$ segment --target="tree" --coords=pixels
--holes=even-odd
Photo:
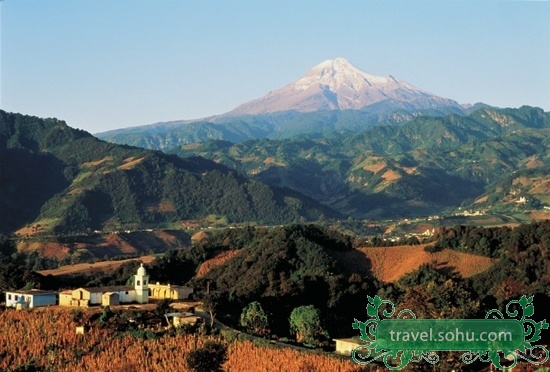
[[[107,307],[104,307],[101,314],[99,318],[99,322],[101,325],[105,325],[109,320],[114,315],[109,306],[105,306]]]
[[[291,313],[289,321],[290,321],[290,327],[291,333],[296,334],[296,340],[299,342],[320,346],[326,343],[329,338],[328,332],[322,326],[320,311],[312,305],[301,306],[294,309]]]
[[[11,263],[6,265],[0,265],[0,295],[3,296],[3,292],[19,289],[25,286],[26,282],[24,277],[26,272],[23,267]]]
[[[171,310],[171,306],[170,305],[171,301],[168,299],[163,299],[157,303],[155,311],[156,311],[157,315],[162,316],[167,313]]]
[[[203,299],[202,304],[203,309],[209,313],[210,317],[210,326],[213,327],[216,315],[221,306],[223,299],[222,294],[213,292],[205,295]]]
[[[0,234],[0,262],[5,261],[9,261],[10,256],[15,253],[17,252],[17,250],[16,245],[14,240],[11,236],[4,234]]]
[[[256,335],[265,336],[269,334],[269,324],[267,315],[258,301],[254,301],[246,306],[243,310],[240,317],[240,325],[245,328],[247,332],[251,333]]]
[[[187,367],[192,371],[201,372],[216,372],[222,370],[221,366],[227,359],[227,347],[223,344],[211,341],[207,341],[203,347],[192,351],[187,355],[186,360]]]

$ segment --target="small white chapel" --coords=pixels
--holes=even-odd
[[[144,304],[149,302],[149,277],[142,263],[134,277],[134,286],[118,286],[96,287],[79,288],[74,290],[70,290],[64,291],[59,294],[59,306],[78,306],[83,307],[97,305],[106,306],[117,305],[125,303],[133,303]]]
[[[77,289],[66,290],[59,293],[57,292],[40,291],[35,289],[26,291],[22,290],[6,292],[6,306],[20,309],[54,305],[86,307],[95,305],[106,306],[110,306],[130,303],[147,304],[150,299],[160,300],[164,299],[175,300],[183,300],[188,299],[193,292],[193,288],[185,286],[155,283],[150,283],[148,275],[142,263],[134,276],[133,285],[127,286],[83,287]]]

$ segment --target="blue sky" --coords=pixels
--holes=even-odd
[[[69,125],[95,133],[106,130],[170,120],[191,119],[224,113],[249,100],[257,98],[298,78],[310,68],[327,59],[343,57],[364,71],[377,75],[392,75],[433,93],[465,103],[483,102],[500,107],[518,107],[525,104],[550,109],[550,1],[321,1],[286,1],[236,0],[232,1],[98,0],[5,0],[0,2],[1,22],[1,95],[0,107],[4,110],[66,120]]]

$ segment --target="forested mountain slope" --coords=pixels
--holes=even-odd
[[[0,231],[14,231],[28,224],[34,224],[37,230],[69,233],[108,229],[110,230],[165,226],[186,219],[194,219],[213,214],[223,216],[230,222],[256,221],[262,223],[282,223],[304,220],[314,220],[320,217],[334,215],[329,209],[293,191],[270,186],[258,180],[252,180],[215,162],[198,157],[183,159],[173,155],[131,147],[112,144],[97,139],[87,132],[70,128],[65,122],[55,119],[45,119],[0,111]]]
[[[481,108],[467,116],[453,115],[442,117],[421,116],[402,126],[378,126],[353,135],[343,135],[320,139],[298,138],[248,141],[235,144],[218,140],[176,148],[172,152],[183,157],[199,155],[241,171],[270,184],[288,187],[322,202],[344,214],[363,217],[395,216],[400,217],[437,212],[462,205],[467,206],[477,201],[476,207],[484,208],[517,200],[522,192],[538,205],[550,202],[547,197],[550,193],[544,182],[548,180],[550,161],[550,114],[538,108],[524,106],[518,109]],[[533,187],[520,187],[517,178],[525,172],[539,177]]]

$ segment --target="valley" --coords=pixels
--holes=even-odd
[[[531,210],[543,210],[548,196],[546,182],[548,178],[550,121],[547,113],[535,108],[524,107],[519,109],[503,109],[482,108],[467,116],[419,117],[401,126],[375,127],[353,135],[335,135],[320,139],[299,138],[246,141],[234,144],[220,141],[214,141],[184,146],[170,151],[182,157],[202,156],[246,174],[253,178],[278,187],[286,187],[306,195],[346,216],[371,219],[410,218],[420,215],[450,215],[465,210],[483,210],[496,213],[527,213]]]

